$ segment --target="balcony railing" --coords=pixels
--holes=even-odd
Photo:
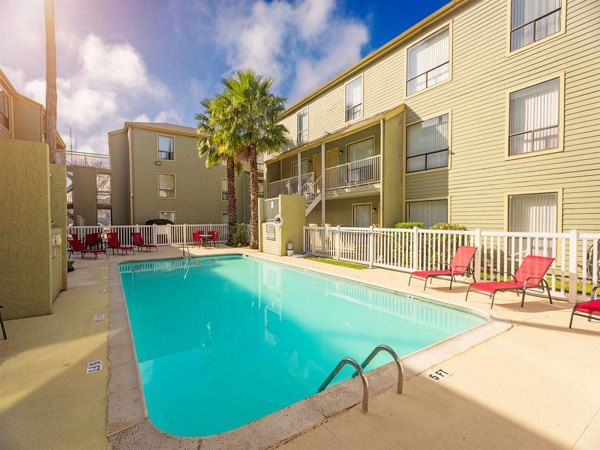
[[[372,184],[380,181],[380,155],[376,155],[368,158],[332,167],[326,169],[326,190],[331,190],[364,185]]]
[[[68,151],[63,153],[65,162],[67,166],[81,166],[103,168],[110,169],[110,157],[106,154],[88,153],[82,152]]]
[[[268,192],[269,197],[276,197],[281,194],[286,195],[295,195],[299,193],[298,176],[294,176],[292,177],[272,182],[269,183]],[[305,184],[313,176],[313,172],[309,172],[309,173],[301,175],[301,186]]]

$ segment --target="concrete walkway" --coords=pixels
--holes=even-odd
[[[283,448],[300,449],[359,449],[441,448],[448,449],[499,448],[522,449],[561,448],[600,449],[600,389],[596,388],[600,374],[600,325],[576,317],[574,330],[567,330],[570,306],[562,301],[552,306],[542,299],[528,297],[523,310],[514,294],[498,295],[493,311],[497,317],[513,321],[512,329],[457,356],[407,382],[401,397],[392,389],[371,398],[369,415],[363,415],[358,406],[285,444]],[[108,446],[105,436],[108,369],[106,360],[107,322],[92,322],[93,314],[107,313],[107,259],[81,260],[76,258],[76,271],[69,275],[70,289],[59,296],[55,303],[53,316],[7,321],[8,341],[0,343],[0,448],[89,448],[100,449]],[[423,284],[407,287],[408,275],[379,269],[357,270],[294,258],[278,258],[259,254],[257,256],[419,294]],[[437,298],[463,305],[466,286],[460,285],[450,292],[440,280],[427,290]],[[100,373],[85,375],[85,363],[97,359],[105,361],[105,367]],[[489,302],[485,296],[473,295],[468,303],[489,312]],[[438,367],[451,375],[437,383],[426,376]],[[181,252],[174,249],[160,249],[158,257],[179,256]],[[220,254],[224,249],[193,249],[194,254]],[[111,255],[110,260],[125,260]]]

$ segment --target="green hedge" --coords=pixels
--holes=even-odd
[[[166,225],[171,224],[171,225],[175,224],[171,221],[167,219],[153,219],[146,221],[145,225],[154,225],[152,224],[161,225]]]
[[[424,222],[399,222],[401,223],[397,223],[394,227],[400,229],[411,229],[416,227],[417,228],[424,228]]]
[[[432,226],[431,229],[436,230],[442,230],[461,231],[466,231],[467,227],[463,226],[463,225],[447,223],[439,223]]]

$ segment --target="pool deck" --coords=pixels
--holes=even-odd
[[[492,313],[499,323],[512,322],[512,328],[408,379],[401,397],[391,388],[371,397],[369,412],[365,416],[357,405],[344,413],[328,417],[317,427],[284,444],[283,448],[301,449],[428,448],[595,449],[600,448],[600,389],[596,388],[600,371],[600,323],[590,323],[582,317],[575,318],[573,330],[567,329],[571,306],[557,300],[553,306],[543,299],[527,297],[524,309],[514,293],[498,294]],[[109,381],[120,389],[127,389],[128,381],[116,379],[116,366],[132,364],[124,352],[122,361],[108,360],[108,320],[93,322],[92,316],[103,313],[109,318],[109,294],[114,287],[108,267],[125,260],[180,256],[182,251],[172,248],[162,248],[156,253],[83,260],[75,258],[76,271],[68,275],[70,288],[57,298],[52,316],[6,321],[9,340],[0,342],[0,448],[58,448],[97,449],[111,447],[107,438]],[[421,295],[422,282],[418,281],[408,288],[408,274],[381,269],[358,270],[296,258],[281,258],[245,251],[268,259]],[[462,306],[466,285],[459,285],[450,292],[443,281],[435,281],[428,294]],[[278,423],[271,429],[258,430],[263,434],[250,432],[243,448],[261,448],[264,434],[279,433]],[[471,295],[468,304],[490,313],[488,298],[481,295]],[[85,375],[86,362],[101,359],[104,366],[101,372]],[[240,252],[232,249],[200,249],[191,250],[197,255]],[[149,446],[132,440],[115,447],[140,448],[158,448],[159,440]],[[451,375],[440,381],[432,381],[427,375],[440,368]],[[205,448],[209,442],[182,442],[178,447]],[[209,446],[225,448],[217,440]],[[128,417],[130,405],[120,412]]]

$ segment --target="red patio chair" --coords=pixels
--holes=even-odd
[[[209,237],[206,240],[209,245],[211,245],[216,246],[218,241],[219,233],[216,231],[208,231],[208,233]]]
[[[121,244],[119,240],[118,233],[114,232],[107,233],[108,243],[108,248],[112,249],[113,253],[120,250],[122,254],[124,253],[126,254],[130,249],[133,253],[134,249],[133,246],[125,246]]]
[[[192,233],[193,241],[193,245],[203,245],[204,243],[204,242],[201,236],[201,232],[199,231],[197,231]]]
[[[572,326],[574,315],[585,317],[590,321],[594,318],[596,320],[600,320],[600,298],[596,297],[597,292],[600,288],[600,285],[594,287],[591,293],[590,301],[583,302],[575,305],[572,311],[569,327],[571,330]]]
[[[100,248],[102,244],[102,241],[100,233],[87,233],[85,239],[85,244],[87,247]]]
[[[413,277],[425,280],[424,291],[426,287],[428,279],[440,277],[450,277],[450,288],[451,290],[455,276],[469,275],[473,276],[473,281],[475,281],[474,274],[470,267],[477,250],[477,247],[465,246],[460,246],[457,250],[455,255],[451,263],[444,265],[448,266],[448,269],[439,270],[419,271],[412,272],[409,279],[409,286],[411,280]]]
[[[72,239],[68,241],[69,245],[69,255],[75,252],[80,252],[82,259],[83,259],[86,253],[90,253],[95,255],[96,259],[99,253],[104,253],[106,256],[106,250],[102,248],[89,248],[84,245],[78,238],[76,234],[72,234]]]
[[[131,234],[132,236],[132,240],[134,245],[138,247],[138,251],[140,249],[145,249],[149,251],[154,248],[157,252],[157,246],[153,244],[149,244],[145,243],[142,235],[141,232],[133,232]]]
[[[528,255],[523,261],[515,274],[506,274],[513,278],[511,281],[493,281],[474,283],[469,286],[466,294],[465,301],[471,291],[483,294],[490,295],[492,309],[496,293],[500,291],[509,291],[513,290],[522,293],[521,307],[523,308],[526,290],[540,288],[546,290],[550,304],[552,304],[552,300],[548,283],[545,279],[546,274],[553,262],[555,258],[530,255]]]

